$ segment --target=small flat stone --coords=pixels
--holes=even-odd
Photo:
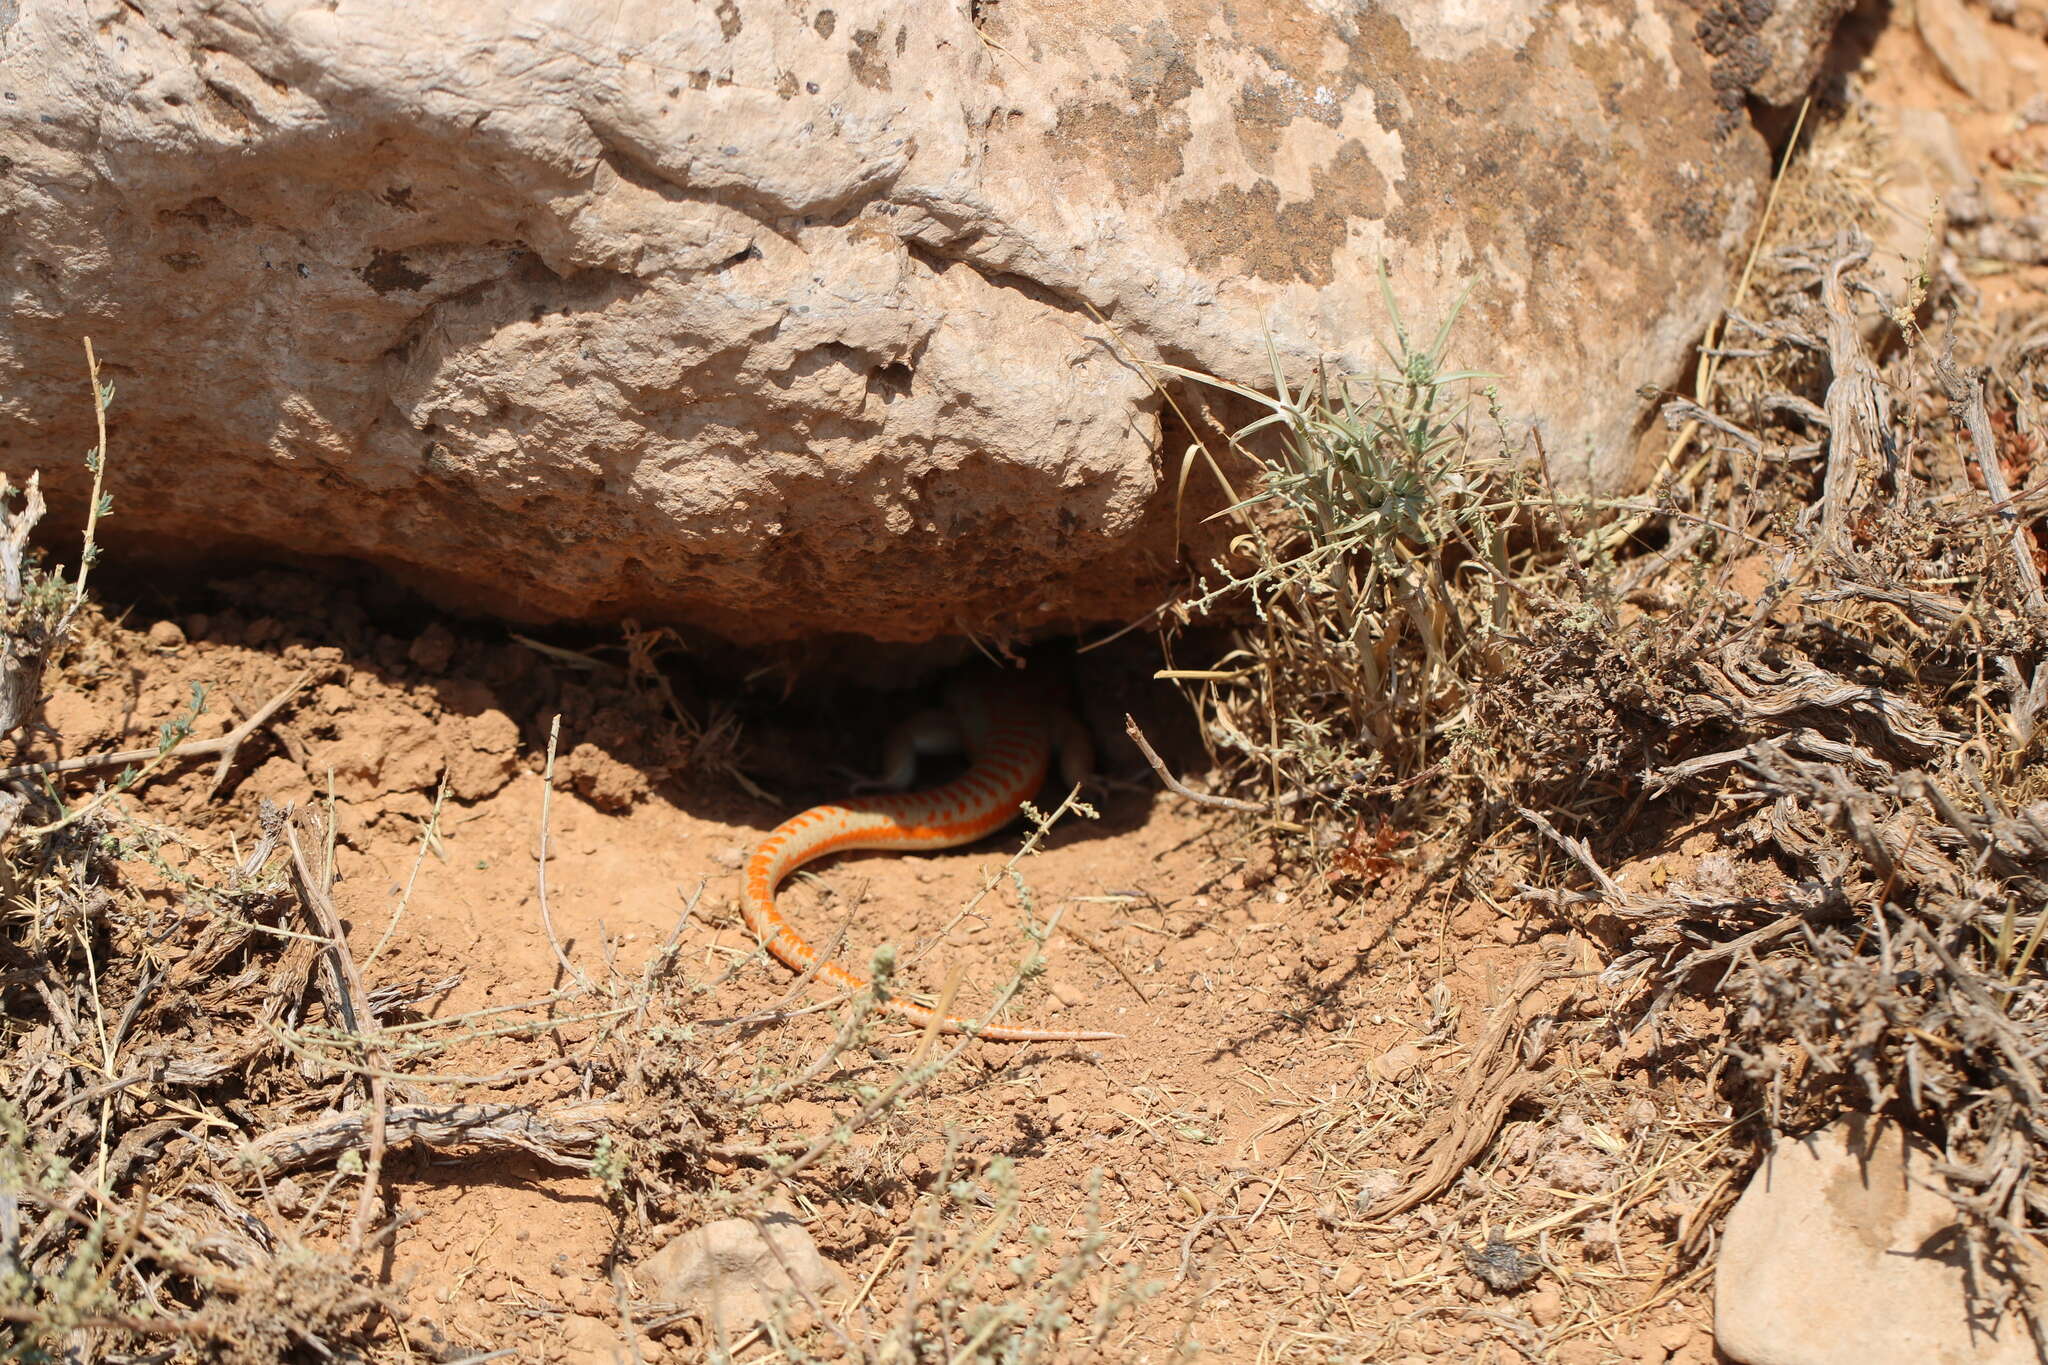
[[[1963,1252],[1953,1206],[1932,1189],[1934,1154],[1895,1126],[1856,1114],[1803,1139],[1781,1139],[1728,1216],[1717,1275],[1715,1333],[1720,1351],[1741,1365],[2037,1365],[2027,1327],[2011,1314],[1992,1324],[1972,1324],[1967,1315]]]
[[[778,1299],[802,1305],[805,1294],[822,1298],[838,1284],[838,1272],[822,1258],[805,1227],[787,1214],[771,1214],[755,1219],[722,1219],[681,1235],[641,1263],[633,1273],[649,1298],[699,1313],[707,1322],[716,1317],[728,1333],[744,1332],[769,1319]]]

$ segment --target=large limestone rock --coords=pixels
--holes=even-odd
[[[78,336],[90,332],[118,387],[115,537],[123,554],[256,552],[369,559],[452,601],[531,618],[661,616],[756,641],[850,631],[897,640],[1039,631],[1141,611],[1174,576],[1175,479],[1185,436],[1162,437],[1162,402],[1132,355],[1264,381],[1269,337],[1296,375],[1325,353],[1347,368],[1379,365],[1381,259],[1411,320],[1428,325],[1472,285],[1453,358],[1501,373],[1508,415],[1541,431],[1555,470],[1569,482],[1612,487],[1630,478],[1643,384],[1666,385],[1724,295],[1768,172],[1763,146],[1738,113],[1743,88],[1802,86],[1837,6],[1797,5],[1806,32],[1746,28],[1753,6],[1708,6],[1710,23],[1676,0],[1510,0],[1479,6],[1035,0],[615,0],[0,0],[0,468],[40,468],[76,509],[90,430]]]
[[[1971,1321],[1966,1290],[1965,1256],[1953,1206],[1935,1190],[1934,1156],[1921,1142],[1907,1140],[1896,1126],[1857,1114],[1803,1139],[1781,1139],[1744,1192],[1727,1220],[1717,1270],[1715,1343],[1730,1360],[1746,1365],[2032,1365],[2039,1360],[2026,1325],[2013,1313],[1996,1322]]]

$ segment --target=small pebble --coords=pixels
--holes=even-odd
[[[149,629],[147,636],[148,643],[151,648],[161,651],[173,651],[183,648],[187,642],[184,630],[174,621],[166,619],[155,622]]]
[[[1425,1058],[1422,1048],[1412,1041],[1398,1044],[1368,1062],[1368,1069],[1372,1076],[1382,1081],[1395,1082],[1404,1079],[1415,1071]]]

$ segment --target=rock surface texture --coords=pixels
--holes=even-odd
[[[0,468],[44,477],[76,509],[91,426],[79,337],[90,333],[118,389],[114,480],[122,550],[341,556],[375,562],[450,602],[531,618],[662,617],[757,641],[849,632],[896,640],[1037,633],[1144,610],[1176,575],[1174,489],[1184,438],[1162,434],[1163,403],[1134,356],[1266,383],[1268,335],[1297,376],[1324,354],[1345,368],[1380,365],[1382,259],[1405,314],[1425,332],[1470,285],[1452,360],[1500,373],[1506,414],[1541,432],[1555,472],[1584,487],[1628,482],[1644,384],[1668,385],[1726,291],[1762,198],[1768,157],[1739,110],[1743,89],[1802,89],[1839,7],[1794,5],[1768,29],[1740,5],[1514,0],[1492,5],[898,0],[577,4],[465,0],[5,0],[0,9]]]
[[[1716,1276],[1716,1344],[1728,1358],[1745,1365],[2031,1365],[2039,1359],[2024,1323],[2010,1315],[1995,1323],[1971,1323],[1965,1288],[1965,1257],[1952,1204],[1935,1191],[1934,1156],[1917,1141],[1908,1142],[1897,1127],[1856,1115],[1804,1139],[1782,1139],[1744,1192],[1727,1220]]]
[[[744,1332],[773,1317],[777,1303],[800,1306],[842,1289],[836,1270],[822,1258],[807,1230],[791,1216],[775,1214],[758,1219],[723,1219],[678,1236],[636,1268],[635,1276],[649,1298],[694,1313],[707,1325],[715,1320],[726,1337]]]

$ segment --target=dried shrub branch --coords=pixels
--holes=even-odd
[[[2048,393],[2048,342],[2038,335],[1993,342],[1989,365],[1964,370],[1910,329],[1874,358],[1853,308],[1870,246],[1846,232],[1762,256],[1745,315],[1730,314],[1710,400],[1672,402],[1665,415],[1698,449],[1649,499],[1609,502],[1554,493],[1538,446],[1522,464],[1474,398],[1446,396],[1442,340],[1417,353],[1397,326],[1396,375],[1262,398],[1269,415],[1234,437],[1266,479],[1235,506],[1240,542],[1182,604],[1188,621],[1241,613],[1230,653],[1187,669],[1215,750],[1270,826],[1274,800],[1298,796],[1295,854],[1338,883],[1377,876],[1376,830],[1406,826],[1495,869],[1514,867],[1527,910],[1606,946],[1600,1014],[1625,1036],[1693,1040],[1694,1066],[1755,1122],[1720,1161],[1856,1108],[1897,1117],[1938,1145],[1982,1294],[2013,1289],[2048,1232],[2048,768],[2039,750],[2048,675],[2041,416]],[[1447,1175],[1480,1158],[1499,1121],[1484,1097],[1509,1090],[1522,1108],[1571,1107],[1538,1059],[1474,1092],[1476,1141],[1451,1140],[1445,1110],[1417,1106],[1409,1139],[1444,1159],[1359,1207],[1385,1217],[1447,1190]],[[1713,847],[1686,876],[1651,893],[1609,869],[1666,853],[1671,829],[1711,830]],[[1681,995],[1720,1011],[1720,1035],[1666,1031]],[[1695,1221],[1675,1241],[1674,1278],[1712,1245]],[[1433,771],[1427,785],[1370,784],[1365,773]],[[1448,857],[1436,867],[1468,889],[1485,882]],[[1723,1204],[1740,1168],[1729,1164],[1715,1187]]]

